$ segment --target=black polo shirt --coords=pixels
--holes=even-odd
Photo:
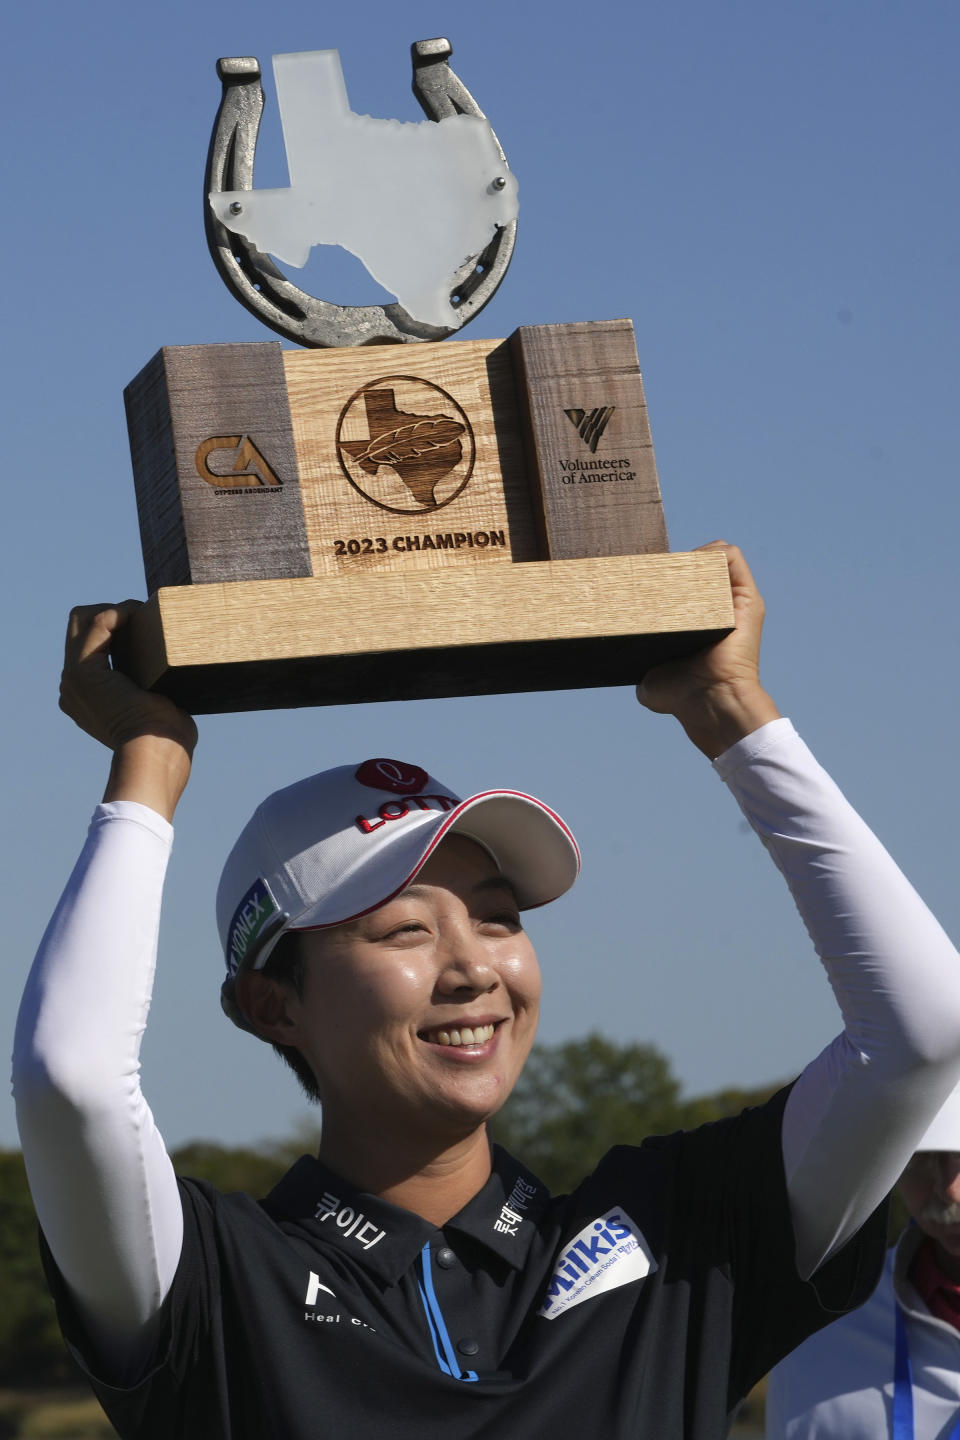
[[[354,1189],[311,1157],[302,1157],[265,1201],[221,1194],[205,1183],[182,1181],[185,1227],[183,1256],[167,1303],[156,1364],[136,1387],[122,1391],[90,1378],[120,1436],[154,1440],[309,1440],[330,1436],[423,1440],[423,1435],[520,1440],[541,1436],[713,1440],[726,1435],[731,1412],[757,1379],[806,1335],[867,1298],[880,1274],[885,1246],[882,1210],[809,1284],[797,1279],[780,1148],[783,1093],[733,1120],[611,1151],[570,1197],[553,1197],[524,1167],[497,1148],[490,1181],[442,1231],[411,1213]],[[78,1360],[91,1352],[62,1283],[53,1275],[61,1322]]]

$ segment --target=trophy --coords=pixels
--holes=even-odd
[[[299,349],[272,341],[163,348],[128,386],[125,396],[149,601],[134,619],[126,666],[140,682],[199,712],[633,683],[653,664],[694,651],[729,632],[734,621],[725,557],[715,552],[670,554],[631,321],[528,325],[501,340],[451,340],[493,297],[507,270],[516,240],[517,184],[488,120],[449,66],[450,42],[435,38],[412,45],[413,90],[428,120],[412,123],[353,114],[336,51],[276,56],[274,68],[291,184],[274,190],[253,187],[254,156],[263,102],[259,64],[252,58],[221,59],[222,98],[210,145],[204,198],[208,244],[222,278],[242,305]],[[397,303],[350,307],[314,298],[291,281],[279,265],[300,266],[318,244],[340,245],[359,257]]]

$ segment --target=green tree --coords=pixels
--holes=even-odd
[[[729,1087],[709,1095],[684,1100],[680,1108],[679,1119],[680,1128],[690,1129],[700,1125],[739,1114],[743,1109],[761,1104],[773,1096],[785,1082],[777,1082],[769,1085],[747,1089]]]
[[[595,1167],[606,1151],[616,1144],[640,1144],[647,1136],[685,1129],[739,1113],[743,1108],[764,1102],[779,1088],[779,1083],[748,1090],[729,1088],[705,1097],[683,1098],[667,1058],[649,1044],[618,1044],[595,1032],[582,1039],[534,1047],[515,1091],[492,1124],[493,1137],[531,1168],[555,1194],[567,1192]]]
[[[317,1155],[321,1128],[315,1120],[304,1120],[291,1135],[277,1142],[267,1142],[251,1147],[226,1147],[212,1141],[194,1141],[175,1150],[171,1156],[177,1175],[209,1181],[224,1193],[242,1191],[257,1198],[265,1196],[278,1182],[294,1162],[303,1154]]]
[[[283,1162],[269,1153],[255,1149],[242,1147],[232,1148],[205,1141],[196,1141],[181,1147],[172,1153],[171,1158],[177,1175],[208,1181],[225,1193],[242,1191],[256,1198],[264,1197],[281,1178],[286,1168]]]
[[[0,1296],[0,1384],[55,1383],[76,1374],[60,1337],[52,1301],[46,1287],[39,1255],[37,1222],[29,1192],[22,1157],[18,1151],[0,1151]]]
[[[494,1138],[518,1157],[556,1193],[566,1192],[588,1173],[611,1146],[621,1143],[638,1144],[649,1134],[670,1132],[681,1123],[680,1089],[667,1060],[654,1046],[638,1044],[619,1045],[595,1032],[580,1040],[535,1046],[512,1095],[491,1126]]]

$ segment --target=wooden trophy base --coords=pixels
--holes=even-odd
[[[731,631],[733,615],[725,555],[712,551],[505,565],[479,572],[440,571],[419,577],[381,576],[372,595],[370,582],[311,578],[163,588],[154,595],[131,625],[132,653],[123,666],[145,687],[158,689],[194,713],[633,684],[653,665],[697,650]],[[411,612],[423,622],[415,635],[410,633]]]
[[[627,321],[521,328],[511,339],[284,353],[276,343],[173,348],[161,351],[125,392],[150,601],[132,625],[124,669],[195,713],[634,683],[652,665],[693,651],[730,632],[734,619],[725,557],[713,552],[669,554],[632,326]]]

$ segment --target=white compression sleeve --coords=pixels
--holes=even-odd
[[[800,1273],[807,1278],[854,1233],[894,1185],[926,1127],[960,1076],[960,957],[945,933],[879,842],[808,751],[787,720],[773,720],[713,762],[786,879],[811,938],[825,966],[844,1020],[844,1031],[803,1071],[790,1094],[784,1116],[783,1150]]]
[[[173,1167],[140,1088],[138,1055],[150,1001],[155,964],[162,888],[172,839],[172,827],[152,810],[131,801],[98,806],[83,850],[42,941],[24,992],[15,1035],[13,1077],[19,1129],[32,1196],[46,1240],[103,1357],[113,1369],[125,1370],[143,1356],[151,1338],[151,1325],[173,1280],[182,1244],[182,1211]]]

